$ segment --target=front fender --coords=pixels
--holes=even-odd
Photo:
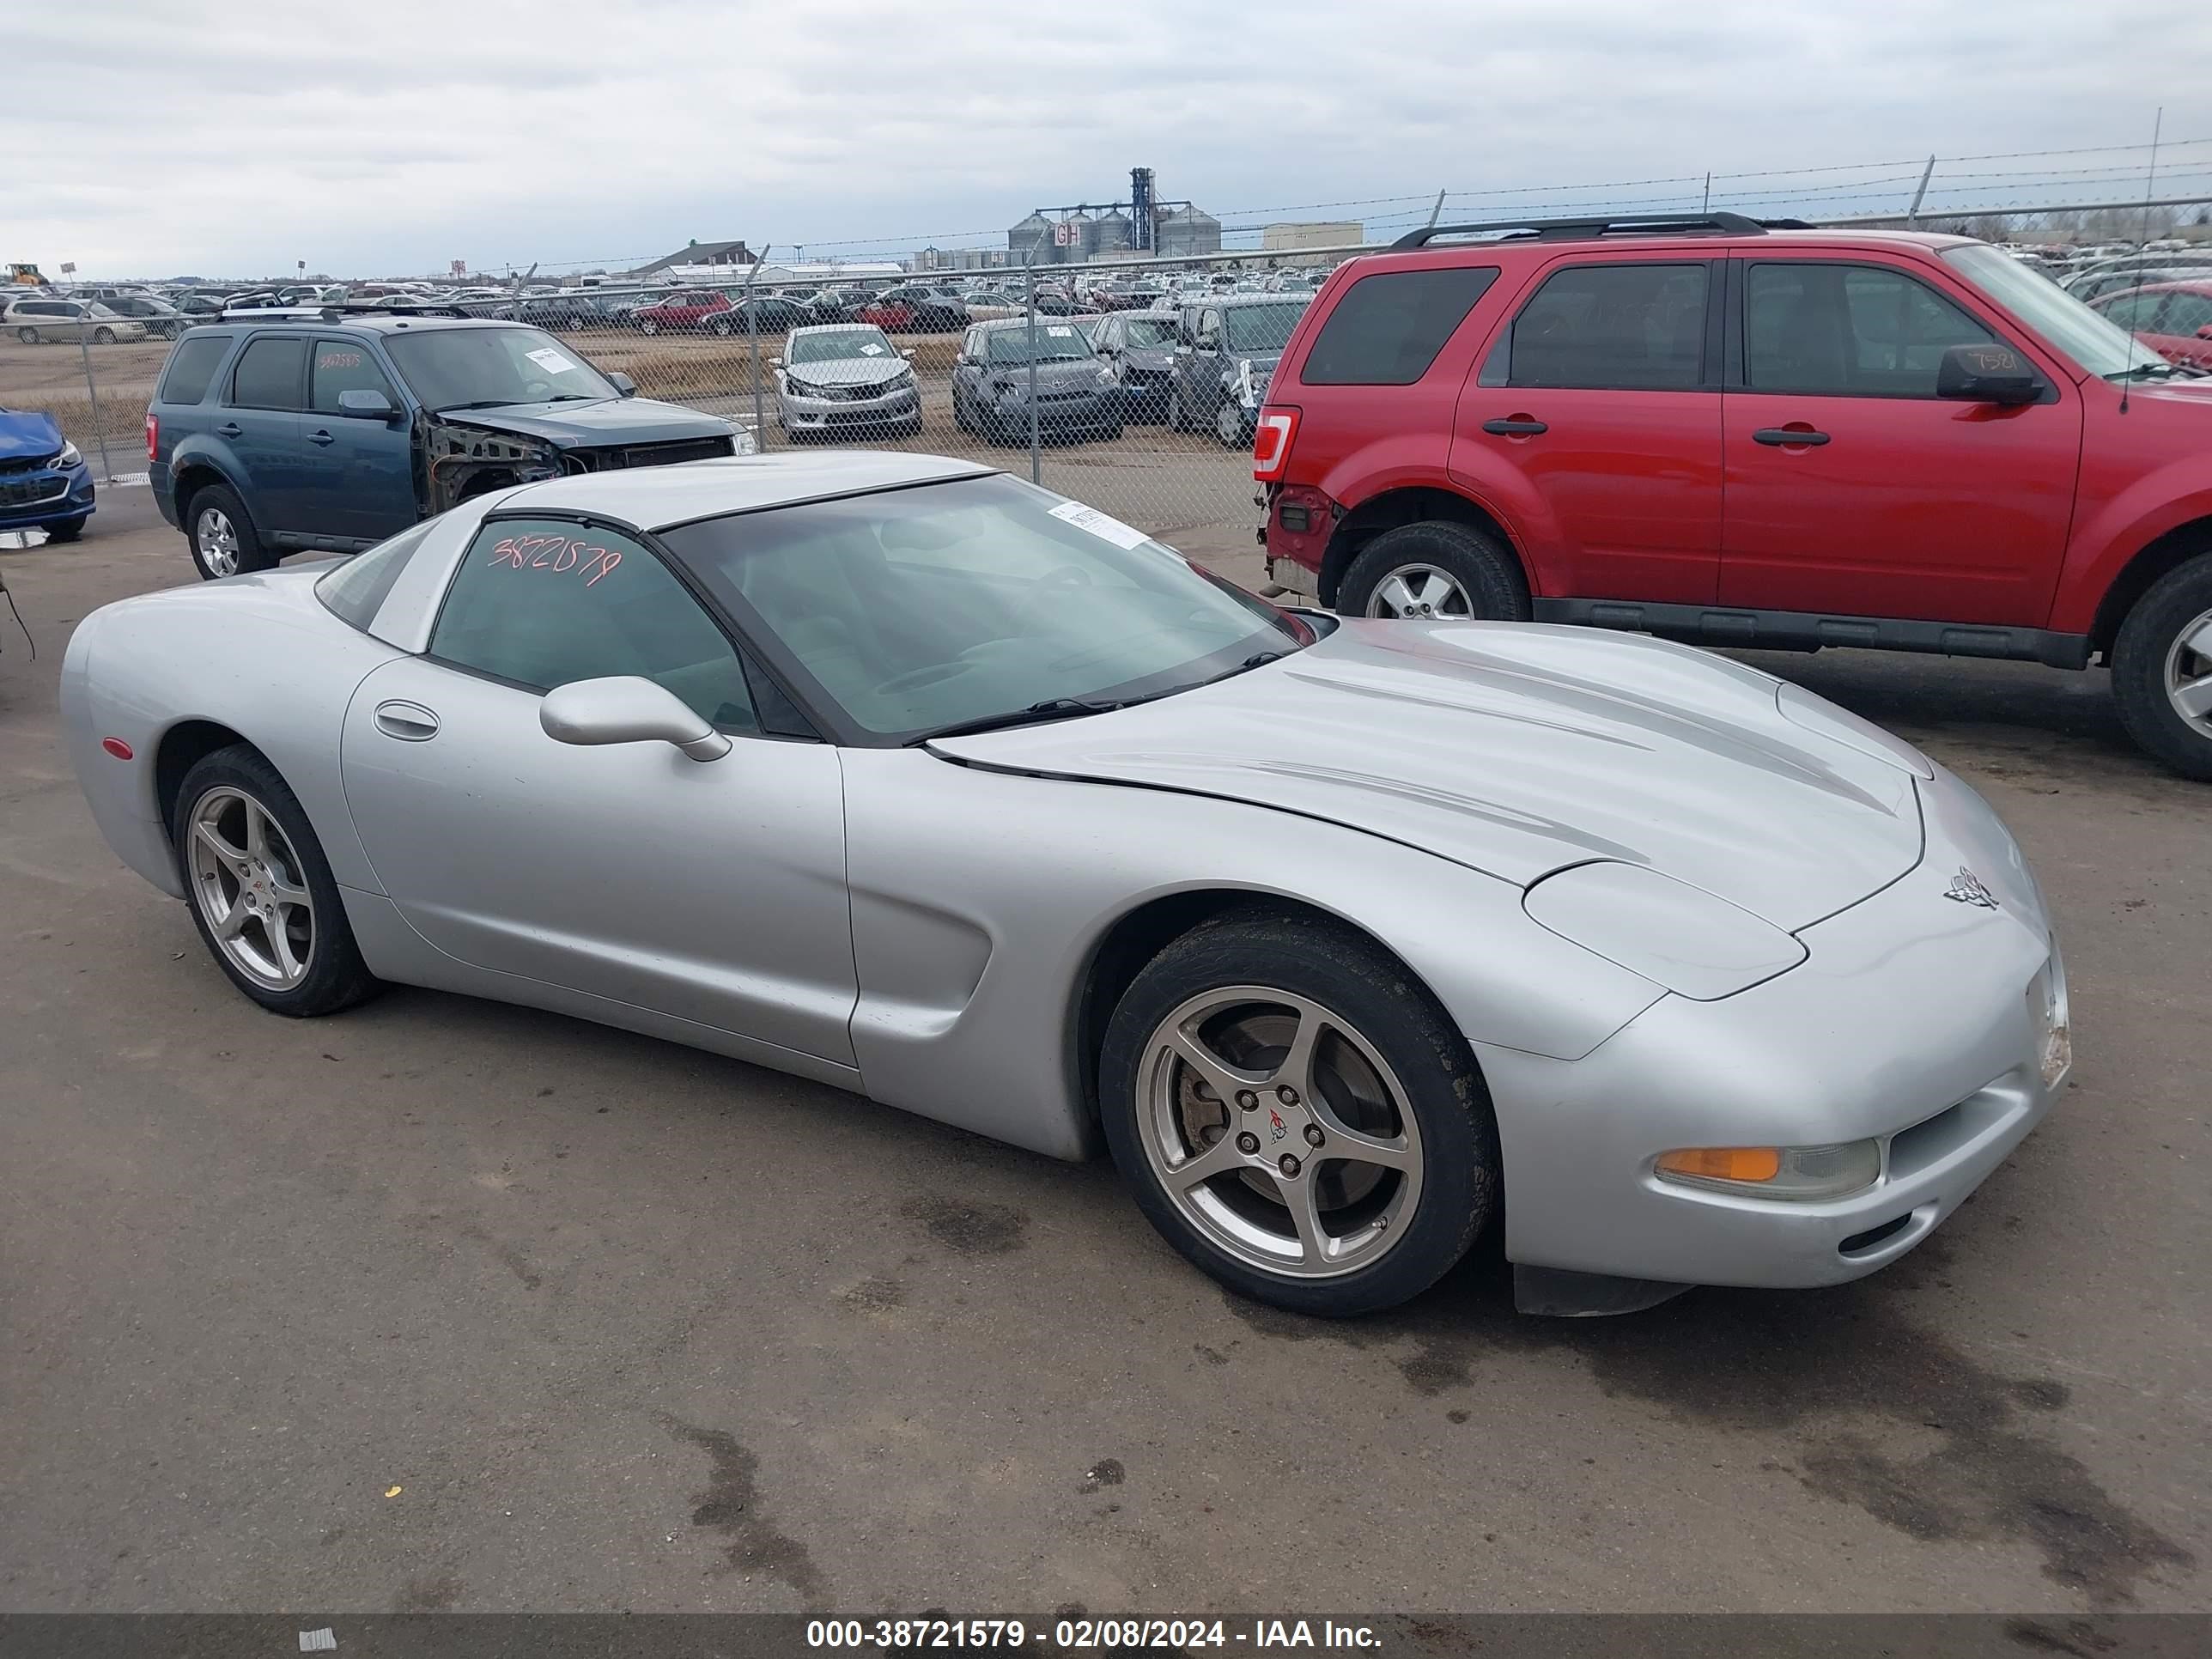
[[[2130,562],[2146,546],[2177,527],[2212,516],[2212,485],[2206,484],[2203,457],[2185,455],[2137,479],[2096,509],[2075,531],[2061,574],[2049,626],[2059,633],[2087,634],[2093,630],[2103,600]]]
[[[1096,1148],[1074,1042],[1084,983],[1103,940],[1122,918],[1152,901],[1202,890],[1241,892],[1316,907],[1369,933],[1405,962],[1472,1042],[1570,1060],[1589,1053],[1665,994],[1656,986],[1541,929],[1522,912],[1519,886],[1361,832],[1250,805],[1162,790],[1039,777],[952,763],[921,750],[843,750],[854,947],[860,988],[850,1033],[866,1092],[877,1099],[1059,1158],[1084,1157]]]

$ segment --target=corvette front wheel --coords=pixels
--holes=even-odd
[[[1204,925],[1170,946],[1139,975],[1110,1020],[1099,1067],[1103,1129],[1115,1160],[1147,1218],[1191,1261],[1238,1293],[1301,1313],[1341,1317],[1389,1308],[1424,1291],[1461,1260],[1494,1212],[1500,1184],[1495,1128],[1486,1090],[1464,1041],[1426,991],[1367,939],[1306,915],[1247,912]]]

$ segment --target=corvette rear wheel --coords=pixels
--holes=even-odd
[[[179,789],[171,827],[190,910],[205,945],[235,987],[264,1008],[296,1018],[329,1013],[363,1000],[380,988],[358,952],[333,876],[298,799],[263,755],[240,744],[208,755],[189,769]]]
[[[1239,1293],[1299,1312],[1351,1316],[1395,1305],[1425,1290],[1462,1257],[1494,1210],[1498,1186],[1496,1136],[1486,1094],[1463,1040],[1422,987],[1364,937],[1315,917],[1249,912],[1204,926],[1169,947],[1140,973],[1112,1018],[1100,1060],[1103,1127],[1116,1162],[1146,1215],[1189,1261]]]

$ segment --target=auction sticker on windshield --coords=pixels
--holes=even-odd
[[[1080,502],[1066,501],[1049,509],[1049,515],[1127,550],[1139,546],[1152,539],[1146,533]]]
[[[556,349],[549,347],[534,349],[526,354],[529,359],[538,363],[550,373],[558,374],[567,372],[575,368],[575,363]]]
[[[870,356],[884,354],[885,348],[878,343],[869,343],[862,345],[860,349],[861,355]]]

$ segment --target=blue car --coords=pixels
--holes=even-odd
[[[289,551],[363,550],[479,493],[563,475],[752,453],[753,434],[718,416],[637,397],[627,376],[602,374],[568,345],[523,324],[416,313],[380,314],[334,307],[239,316],[191,330],[173,347],[147,414],[150,494],[165,520],[184,532],[197,569],[210,580],[270,567]]]
[[[75,444],[67,441],[54,418],[41,411],[0,409],[0,530],[42,529],[51,543],[76,541],[95,509],[92,473]]]

